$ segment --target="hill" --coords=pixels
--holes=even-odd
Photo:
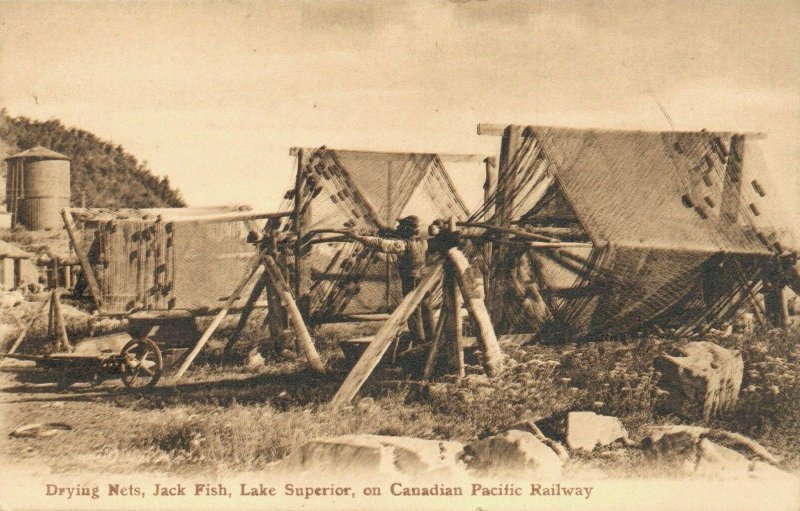
[[[3,108],[0,112],[0,159],[37,145],[41,145],[72,158],[71,188],[71,206],[80,206],[83,195],[87,207],[129,207],[134,208],[157,207],[185,207],[186,204],[178,191],[172,188],[168,178],[155,176],[145,162],[140,162],[120,145],[112,144],[85,130],[64,126],[59,120],[37,121],[23,116],[11,117]]]

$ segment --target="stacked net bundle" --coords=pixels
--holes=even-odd
[[[304,192],[302,196],[305,225],[300,229],[290,222],[285,229],[313,234],[315,241],[303,255],[312,275],[308,302],[311,321],[323,321],[339,315],[367,314],[392,311],[403,297],[395,266],[397,256],[381,253],[341,238],[342,229],[355,229],[365,234],[391,236],[398,218],[406,214],[414,214],[420,217],[422,231],[432,219],[453,217],[462,221],[468,217],[467,209],[450,179],[439,156],[432,154],[349,151],[320,148],[303,150],[299,171]],[[414,196],[425,208],[409,212],[407,206]],[[438,301],[440,289],[433,290],[434,301]]]
[[[492,313],[500,331],[538,331],[547,338],[592,338],[629,333],[647,326],[672,327],[686,334],[691,328],[727,319],[742,304],[758,305],[754,297],[781,247],[770,219],[760,215],[758,186],[746,164],[752,150],[744,136],[726,133],[693,132],[676,133],[605,131],[528,127],[502,163],[496,192],[470,219],[528,231],[556,241],[575,240],[591,242],[590,249],[532,248],[495,245],[493,269],[500,305]],[[531,315],[535,301],[544,313]]]
[[[102,312],[109,314],[125,314],[140,310],[173,310],[204,311],[217,309],[224,304],[238,283],[245,275],[251,260],[256,254],[255,247],[247,242],[247,233],[258,225],[255,221],[230,221],[218,222],[194,221],[182,222],[179,215],[174,218],[163,220],[150,215],[146,218],[124,215],[120,218],[105,213],[100,217],[84,217],[82,239],[99,288]],[[233,307],[243,305],[252,287],[252,283],[244,292]]]

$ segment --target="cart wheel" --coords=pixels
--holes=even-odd
[[[122,373],[121,378],[123,383],[130,388],[146,388],[154,386],[158,381],[162,373],[163,367],[163,360],[161,352],[157,345],[150,338],[142,337],[129,341],[121,351],[122,360],[121,369]]]

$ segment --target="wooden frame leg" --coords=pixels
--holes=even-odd
[[[223,350],[223,355],[229,355],[245,327],[254,308],[256,303],[266,287],[267,276],[265,272],[256,282],[248,299],[241,312],[239,321]]]
[[[54,316],[55,326],[61,347],[66,351],[72,351],[73,347],[70,342],[67,333],[63,313],[60,304],[60,299],[58,289],[54,289],[52,296],[53,312]]]
[[[440,315],[438,319],[432,341],[430,345],[422,378],[424,382],[430,381],[434,372],[439,349],[443,335],[444,326],[447,320],[447,315],[448,313],[443,302],[443,305],[440,310]]]
[[[181,366],[173,378],[173,383],[177,382],[183,375],[218,327],[235,301],[239,299],[240,295],[250,282],[257,272],[262,263],[263,255],[260,253],[251,260],[250,267],[247,274],[240,282],[230,296],[222,308],[215,317],[197,342],[194,348],[189,353]]]
[[[503,356],[490,318],[482,297],[482,287],[471,274],[473,270],[470,266],[466,256],[457,248],[453,248],[448,251],[449,258],[456,270],[455,274],[468,311],[478,327],[477,336],[483,347],[484,368],[488,376],[494,376],[502,372],[503,364]]]
[[[22,343],[31,327],[32,327],[36,320],[44,311],[51,303],[52,299],[52,294],[48,299],[44,301],[38,311],[34,313],[31,317],[29,321],[25,326],[20,333],[12,346],[9,350],[7,354],[12,354],[16,352],[16,351]]]
[[[385,323],[380,328],[367,348],[331,401],[331,409],[336,410],[350,402],[373,371],[388,348],[396,334],[425,296],[442,277],[442,265],[438,260],[427,265],[425,275],[420,281],[419,285],[411,293],[407,294]]]
[[[316,371],[323,374],[325,373],[325,368],[308,331],[303,318],[288,285],[284,280],[279,267],[274,259],[271,255],[265,255],[263,259],[266,269],[273,284],[285,303],[289,318],[295,331],[297,339],[303,352],[312,368]]]

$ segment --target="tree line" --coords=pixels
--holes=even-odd
[[[136,208],[185,207],[186,204],[179,191],[172,187],[168,177],[157,177],[145,162],[140,162],[120,145],[108,142],[88,131],[72,127],[66,127],[57,119],[38,121],[23,116],[11,117],[3,108],[0,112],[0,139],[11,154],[40,145],[63,154],[71,158],[71,206],[78,207],[83,201],[87,207]]]

